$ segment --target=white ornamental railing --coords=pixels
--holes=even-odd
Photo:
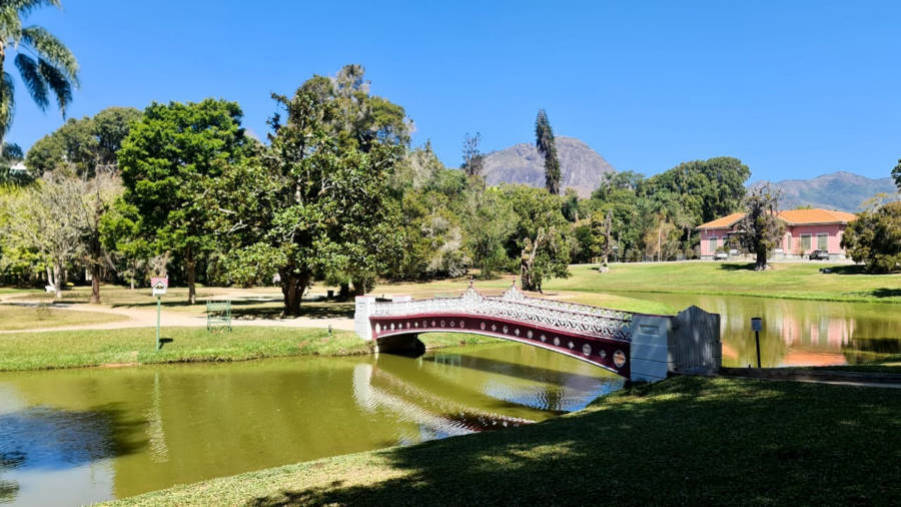
[[[629,313],[591,306],[527,297],[513,285],[499,297],[485,297],[470,286],[460,298],[439,298],[424,300],[377,302],[373,304],[370,315],[376,317],[404,316],[420,314],[457,313],[495,317],[527,322],[582,334],[626,340],[630,339],[630,327],[633,314]]]

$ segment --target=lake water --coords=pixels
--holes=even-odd
[[[89,369],[0,374],[0,501],[20,505],[73,505],[125,497],[178,484],[325,457],[531,423],[584,407],[598,396],[620,388],[623,380],[589,364],[516,343],[442,350],[417,359],[392,356],[341,358],[306,357],[225,364],[151,366],[119,369]]]
[[[623,292],[623,296],[661,302],[680,310],[694,304],[707,311],[721,315],[721,335],[723,343],[723,366],[756,366],[755,338],[749,321],[753,317],[762,317],[764,328],[760,335],[762,363],[764,367],[856,364],[873,360],[885,354],[901,354],[901,305],[882,303],[849,303],[727,296],[717,296]]]
[[[86,369],[0,374],[0,502],[21,505],[74,505],[125,497],[178,484],[325,457],[531,423],[584,407],[597,397],[620,388],[623,380],[591,365],[544,350],[514,343],[439,350],[417,359],[392,356],[341,358],[306,357],[224,364],[150,366],[119,369]],[[693,305],[721,314],[725,366],[744,366],[757,362],[750,317],[764,318],[761,346],[764,366],[850,364],[901,351],[901,305],[817,302],[738,297],[676,295],[629,292],[624,295],[663,302],[680,309]]]

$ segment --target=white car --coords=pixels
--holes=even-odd
[[[729,255],[725,252],[716,252],[714,256],[714,260],[727,260]]]

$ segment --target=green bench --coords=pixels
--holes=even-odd
[[[231,300],[217,301],[207,301],[206,303],[207,327],[207,331],[211,331],[216,327],[223,327],[230,331],[232,330],[231,321]]]

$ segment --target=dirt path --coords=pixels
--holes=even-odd
[[[156,325],[157,314],[155,308],[117,307],[76,303],[62,303],[51,306],[54,310],[90,312],[117,315],[125,318],[124,320],[102,323],[14,330],[2,330],[0,334],[28,333],[50,331],[89,330],[101,330],[152,327]],[[232,319],[232,325],[236,327],[249,326],[265,327],[332,328],[338,330],[353,331],[353,318],[320,318],[298,317],[284,319],[280,318],[276,319],[261,318],[252,320]],[[193,314],[182,311],[172,311],[163,307],[161,314],[161,325],[165,327],[206,327],[206,316],[202,314]],[[0,302],[10,305],[36,306],[38,301],[17,300],[11,301],[0,297]]]

